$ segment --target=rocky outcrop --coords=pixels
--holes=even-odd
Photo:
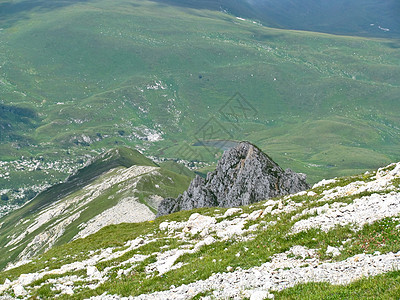
[[[310,188],[306,182],[306,175],[296,173],[289,169],[284,170],[267,155],[255,146],[247,142],[241,142],[235,147],[225,152],[219,162],[215,171],[208,173],[206,180],[198,176],[192,181],[187,191],[186,191],[176,199],[166,198],[160,203],[157,216],[165,215],[182,210],[188,210],[201,207],[211,207],[215,206],[226,207],[232,207],[246,205],[270,198],[298,192]]]

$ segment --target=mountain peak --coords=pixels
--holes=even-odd
[[[254,145],[248,142],[242,142],[233,148],[224,152],[223,156],[218,163],[215,171],[208,173],[206,179],[197,176],[191,183],[187,191],[186,191],[176,199],[167,198],[162,201],[158,209],[158,216],[164,215],[182,210],[189,210],[194,208],[218,206],[223,207],[230,207],[246,205],[266,199],[297,192],[307,189],[306,176],[303,174],[298,174],[289,169],[284,170],[267,155]]]

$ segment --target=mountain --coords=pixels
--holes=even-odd
[[[163,197],[175,196],[186,188],[191,178],[158,165],[135,150],[123,146],[109,151],[98,157],[71,176],[64,182],[51,187],[37,196],[27,204],[21,208],[0,219],[0,267],[3,268],[8,263],[21,263],[42,252],[75,239],[85,237],[96,232],[106,226],[113,224],[138,222],[154,219],[159,203]],[[181,169],[190,174],[189,170],[181,165]]]
[[[399,159],[399,141],[400,49],[398,39],[389,36],[398,26],[396,1],[334,1],[178,1],[114,0],[70,1],[44,0],[38,1],[8,0],[0,2],[0,193],[3,197],[0,206],[22,205],[34,195],[61,181],[98,154],[119,146],[137,147],[141,152],[160,160],[164,158],[181,160],[210,169],[221,156],[225,144],[244,139],[256,144],[284,168],[308,174],[309,181],[314,183],[322,179],[353,174],[382,166]],[[354,36],[367,28],[356,29],[363,25],[382,34],[376,39],[366,31],[366,37]],[[291,29],[305,29],[344,34],[347,27],[352,37]],[[202,147],[207,141],[221,141],[213,146]],[[392,30],[385,32],[379,29],[378,25]]]
[[[179,212],[140,223],[128,223],[106,226],[93,234],[53,248],[24,264],[0,273],[0,295],[6,299],[16,296],[25,298],[96,299],[203,299],[218,298],[249,299],[303,299],[352,298],[398,299],[400,295],[400,163],[394,163],[383,168],[358,175],[324,180],[316,184],[309,190],[234,208],[211,207]]]
[[[284,170],[277,165],[273,160],[254,145],[247,142],[241,142],[235,147],[225,151],[221,159],[219,160],[215,171],[208,173],[206,180],[199,176],[193,179],[187,191],[180,195],[176,199],[168,198],[161,201],[158,210],[157,216],[173,213],[182,210],[190,210],[195,208],[216,206],[228,208],[238,206],[248,205],[262,200],[299,192],[310,187],[306,182],[306,174],[298,174],[289,169]]]

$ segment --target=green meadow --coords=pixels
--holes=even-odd
[[[14,160],[19,158],[43,156],[45,160],[57,160],[106,150],[120,145],[139,146],[145,154],[160,157],[215,162],[221,152],[214,148],[194,147],[195,143],[202,140],[248,140],[258,145],[281,165],[308,174],[310,183],[328,177],[352,174],[377,167],[399,159],[400,40],[392,39],[363,38],[269,28],[254,20],[241,20],[230,14],[202,6],[169,5],[160,2],[132,0],[95,1],[44,1],[30,4],[25,1],[0,1],[3,9],[0,36],[0,160]],[[11,188],[23,183],[47,180],[39,171],[36,175],[14,172],[9,179],[0,181],[0,188]],[[57,173],[54,178],[63,179],[67,174]],[[161,137],[154,140],[148,135],[156,133]]]

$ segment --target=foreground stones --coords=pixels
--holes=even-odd
[[[165,291],[134,297],[121,297],[114,295],[105,295],[89,298],[93,300],[107,299],[124,299],[150,300],[166,299],[187,300],[200,293],[211,291],[214,297],[218,299],[241,299],[245,298],[256,299],[264,299],[273,298],[269,291],[277,291],[307,282],[327,282],[334,285],[346,284],[364,277],[373,276],[400,268],[400,252],[381,255],[374,255],[360,254],[339,262],[321,262],[317,257],[314,250],[299,246],[294,246],[287,252],[274,255],[271,262],[245,270],[239,268],[233,272],[221,273],[213,275],[207,279],[184,285]],[[292,255],[302,254],[302,258],[293,258]]]
[[[29,297],[44,284],[52,284],[52,288],[66,295],[72,295],[78,292],[73,282],[84,282],[86,289],[94,289],[110,279],[113,273],[118,277],[131,275],[137,265],[152,257],[151,261],[145,266],[144,271],[149,278],[157,276],[168,276],[167,272],[181,268],[185,265],[178,259],[183,255],[194,254],[204,246],[226,241],[237,243],[256,239],[258,234],[267,228],[291,219],[293,226],[287,228],[281,235],[288,235],[314,228],[327,231],[339,226],[351,223],[354,234],[364,225],[378,221],[389,216],[400,231],[400,190],[399,186],[400,170],[400,162],[366,177],[364,181],[355,181],[342,186],[336,185],[340,180],[325,181],[312,190],[265,201],[248,207],[238,208],[208,210],[202,214],[195,212],[186,219],[179,221],[166,220],[155,227],[153,232],[126,243],[122,248],[116,249],[112,248],[100,249],[89,254],[87,258],[53,269],[44,269],[31,274],[22,274],[14,281],[6,280],[0,287],[0,295],[18,294],[22,297]],[[208,292],[211,296],[203,299],[240,299],[244,298],[257,299],[266,299],[273,298],[273,293],[302,283],[313,282],[327,282],[333,284],[347,284],[356,280],[400,269],[400,252],[366,254],[361,253],[340,261],[333,261],[335,257],[346,253],[345,248],[327,245],[325,261],[320,258],[321,249],[312,249],[299,245],[294,245],[288,251],[265,257],[264,263],[245,270],[228,265],[224,267],[224,272],[212,274],[208,278],[181,285],[178,280],[173,282],[169,290],[132,297],[104,294],[90,299],[190,299],[197,294]],[[177,246],[170,247],[169,242],[149,253],[139,253],[141,246],[163,241],[180,241]],[[57,274],[61,277],[49,279],[36,286],[31,284],[45,276]],[[251,250],[245,248],[232,254],[240,258],[250,254]],[[97,265],[117,258],[118,263],[109,265],[102,270]],[[68,275],[69,272],[83,269],[85,276]],[[372,194],[368,196],[359,196],[366,191]],[[353,196],[350,200],[343,201],[346,196]],[[138,250],[135,254],[127,255],[132,250]],[[217,256],[212,262],[218,264]],[[345,245],[351,239],[341,242]],[[292,212],[291,218],[286,216]]]

